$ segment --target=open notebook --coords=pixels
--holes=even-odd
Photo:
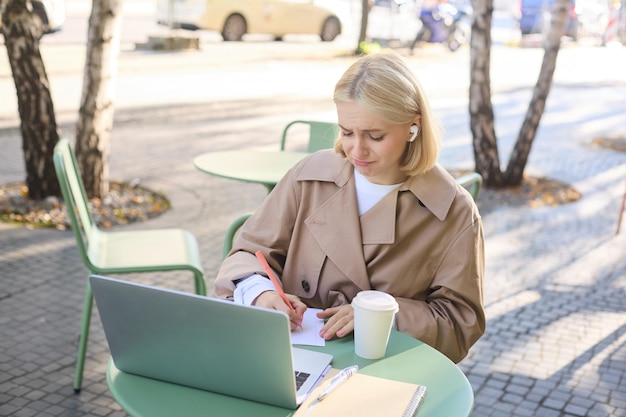
[[[303,402],[330,367],[331,355],[291,347],[289,320],[284,313],[266,309],[239,305],[229,301],[140,284],[92,274],[90,282],[114,363],[121,371],[214,392],[293,409]],[[310,374],[296,392],[296,373]]]

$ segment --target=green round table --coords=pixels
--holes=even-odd
[[[349,337],[328,342],[324,347],[300,346],[299,347],[326,352],[334,356],[332,367],[341,368],[355,364],[360,365],[359,373],[427,386],[427,393],[415,417],[464,417],[469,416],[473,407],[474,395],[468,380],[458,367],[442,354],[429,346],[400,332],[393,330],[385,357],[379,360],[366,360],[355,355],[353,339]],[[245,400],[125,373],[117,369],[111,359],[106,371],[108,385],[114,398],[128,414],[138,417],[169,417],[173,416],[198,417],[216,416],[223,417],[239,417],[247,415],[254,417],[294,417],[297,411]]]
[[[305,152],[279,151],[233,150],[208,152],[196,157],[193,162],[196,168],[203,172],[219,177],[252,183],[263,184],[270,192],[289,169],[309,154]]]

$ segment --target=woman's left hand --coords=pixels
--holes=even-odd
[[[320,336],[327,340],[329,340],[336,336],[341,338],[352,332],[354,328],[354,313],[351,304],[328,308],[317,314],[317,318],[328,319],[320,332]]]

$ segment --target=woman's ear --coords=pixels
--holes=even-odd
[[[422,118],[421,114],[416,116],[415,117],[412,122],[413,124],[417,125],[420,130],[422,130]]]

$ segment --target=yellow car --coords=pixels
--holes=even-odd
[[[342,31],[342,25],[338,16],[329,8],[319,4],[314,0],[157,0],[157,19],[159,24],[190,30],[208,30],[220,32],[225,41],[241,41],[243,36],[248,33],[269,34],[279,39],[288,34],[318,34],[322,41],[333,41]]]

